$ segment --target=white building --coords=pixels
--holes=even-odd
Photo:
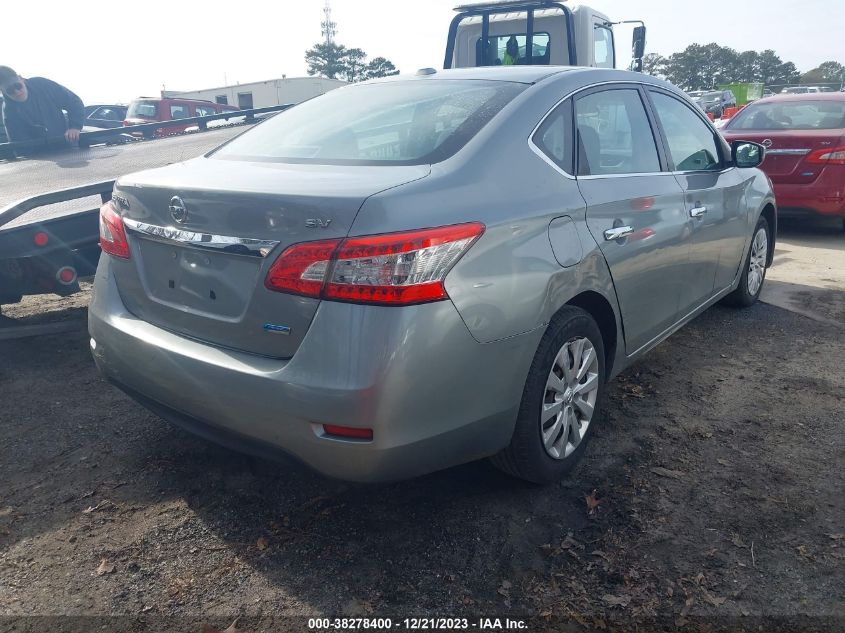
[[[316,77],[308,77],[288,78],[284,76],[279,79],[191,91],[162,91],[162,97],[198,99],[237,106],[242,109],[259,108],[290,103],[296,104],[341,86],[348,85],[346,81]]]

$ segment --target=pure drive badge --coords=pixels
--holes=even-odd
[[[274,324],[270,323],[265,323],[263,326],[264,331],[272,334],[276,334],[289,335],[291,331],[291,328],[287,326]]]

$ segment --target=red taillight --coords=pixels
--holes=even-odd
[[[46,232],[40,231],[35,233],[33,240],[35,245],[39,247],[45,247],[49,242],[49,236]]]
[[[454,264],[483,232],[485,227],[480,222],[407,232],[298,244],[290,247],[281,254],[268,273],[265,284],[269,289],[331,300],[384,305],[407,305],[447,299],[447,295],[444,285],[444,278]]]
[[[111,201],[104,203],[100,210],[100,244],[103,251],[115,257],[126,259],[130,259],[130,252],[122,219],[119,214],[115,211],[113,204]]]
[[[342,240],[338,239],[303,243],[294,245],[286,249],[273,264],[265,280],[265,286],[271,290],[312,297],[319,297],[324,283],[327,270],[333,254]]]
[[[809,154],[805,162],[812,164],[837,165],[845,165],[845,147],[838,147],[836,148],[824,149],[816,150]]]
[[[347,427],[334,425],[324,424],[323,429],[326,435],[330,435],[339,437],[355,439],[372,440],[373,438],[373,430],[368,428]]]

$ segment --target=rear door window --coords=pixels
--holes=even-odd
[[[655,140],[647,114],[638,90],[632,89],[611,89],[590,93],[578,99],[575,105],[577,136],[578,176],[595,176],[621,174],[652,173],[661,171],[659,157]]]
[[[703,121],[686,105],[676,98],[657,92],[650,92],[657,117],[662,127],[669,149],[669,153],[676,171],[718,171],[723,167],[713,129]]]
[[[198,105],[196,108],[196,116],[209,116],[217,113],[213,106],[207,106]]]

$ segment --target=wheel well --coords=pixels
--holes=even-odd
[[[770,236],[771,244],[768,253],[766,265],[770,266],[773,261],[777,231],[777,221],[776,212],[774,206],[768,203],[762,210],[761,215],[766,218],[770,229]]]
[[[603,339],[605,354],[606,375],[610,375],[616,354],[617,344],[617,330],[615,313],[607,299],[597,292],[585,291],[567,302],[567,305],[579,307],[589,313],[597,323]]]

